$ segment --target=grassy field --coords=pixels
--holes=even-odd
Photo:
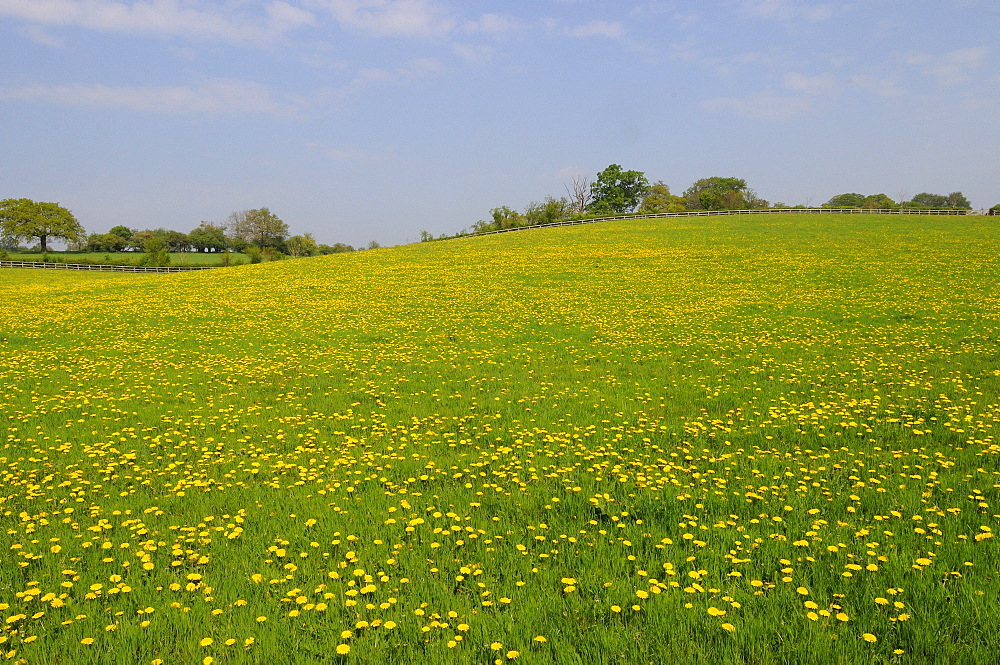
[[[167,275],[70,274],[23,270],[0,270],[0,658],[29,663],[563,663],[994,662],[1000,629],[998,521],[1000,377],[1000,228],[984,217],[793,216],[630,221],[524,232],[213,271]]]
[[[53,252],[47,252],[48,261],[67,263],[107,264],[124,265],[138,265],[144,254],[140,252]],[[220,265],[225,255],[221,253],[209,253],[186,252],[182,253],[170,253],[170,266],[183,266]],[[9,252],[6,260],[17,261],[43,261],[43,255],[39,253],[28,252]],[[234,263],[249,263],[249,259],[246,255],[239,253],[229,253],[229,260]]]

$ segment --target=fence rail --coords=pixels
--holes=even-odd
[[[663,213],[627,214],[576,220],[568,220],[546,224],[510,228],[469,234],[461,237],[471,237],[541,228],[577,225],[618,220],[660,218],[675,218],[732,215],[801,214],[828,213],[847,214],[878,214],[943,215],[988,214],[984,211],[973,211],[950,209],[921,210],[917,209],[867,209],[847,208],[843,209],[823,208],[782,208],[776,209],[700,211]]]
[[[19,261],[0,261],[0,268],[21,268],[92,271],[109,272],[154,273],[174,273],[218,268],[222,266],[166,266],[162,267],[142,266],[111,265],[107,264],[81,264]]]

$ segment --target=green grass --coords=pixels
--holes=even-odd
[[[985,218],[802,215],[613,222],[415,245],[297,261],[173,275],[74,274],[0,270],[0,516],[0,641],[0,656],[40,663],[277,662],[587,663],[988,662],[994,660],[1000,564],[996,542],[1000,400],[1000,230]]]
[[[49,261],[67,263],[138,265],[144,254],[140,252],[59,252],[51,251],[47,253]],[[223,253],[174,252],[170,254],[171,260],[170,265],[179,266],[187,266],[220,265],[224,257]],[[7,260],[16,261],[43,261],[43,254],[36,252],[8,252]],[[229,253],[229,258],[231,262],[249,263],[249,259],[246,255],[239,253]]]

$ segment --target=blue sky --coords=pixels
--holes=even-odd
[[[457,232],[501,204],[520,209],[533,200],[562,195],[574,174],[592,175],[612,163],[642,171],[680,193],[699,177],[740,176],[768,200],[817,206],[839,192],[885,193],[894,198],[962,190],[976,208],[1000,203],[1000,45],[1000,5],[994,0],[883,1],[725,0],[699,2],[570,0],[140,0],[0,0],[0,196],[61,202],[93,233],[118,225],[191,231],[201,220],[222,221],[234,210],[267,206],[290,225],[292,233],[312,232],[321,243],[414,242],[423,228],[435,234]]]

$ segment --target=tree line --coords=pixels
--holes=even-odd
[[[490,209],[488,219],[478,221],[455,235],[463,235],[546,224],[561,221],[620,214],[640,214],[676,212],[800,208],[808,207],[803,205],[790,206],[780,202],[772,203],[762,198],[742,178],[717,176],[699,179],[679,195],[674,195],[662,180],[651,183],[643,172],[623,169],[619,164],[611,164],[592,180],[588,176],[578,175],[565,185],[566,195],[558,198],[550,196],[539,202],[532,202],[521,212],[506,205]],[[838,194],[821,206],[825,208],[886,209],[941,209],[970,210],[972,205],[960,191],[944,195],[923,192],[906,201],[897,202],[883,193],[866,195],[851,193]],[[421,241],[434,240],[429,232],[421,231]],[[990,209],[990,214],[1000,215],[1000,203]]]
[[[354,247],[344,243],[318,244],[311,233],[289,236],[289,226],[266,207],[233,212],[223,224],[203,221],[188,233],[162,228],[140,230],[121,225],[113,227],[106,233],[87,233],[72,213],[58,203],[38,202],[27,199],[5,199],[0,202],[0,249],[17,250],[21,242],[38,242],[38,252],[48,252],[50,239],[63,240],[70,251],[115,253],[120,252],[144,252],[152,265],[168,264],[170,252],[226,253],[231,252],[246,254],[252,263],[279,258],[286,255],[297,257],[355,251]],[[367,248],[379,247],[378,242],[372,241]]]

